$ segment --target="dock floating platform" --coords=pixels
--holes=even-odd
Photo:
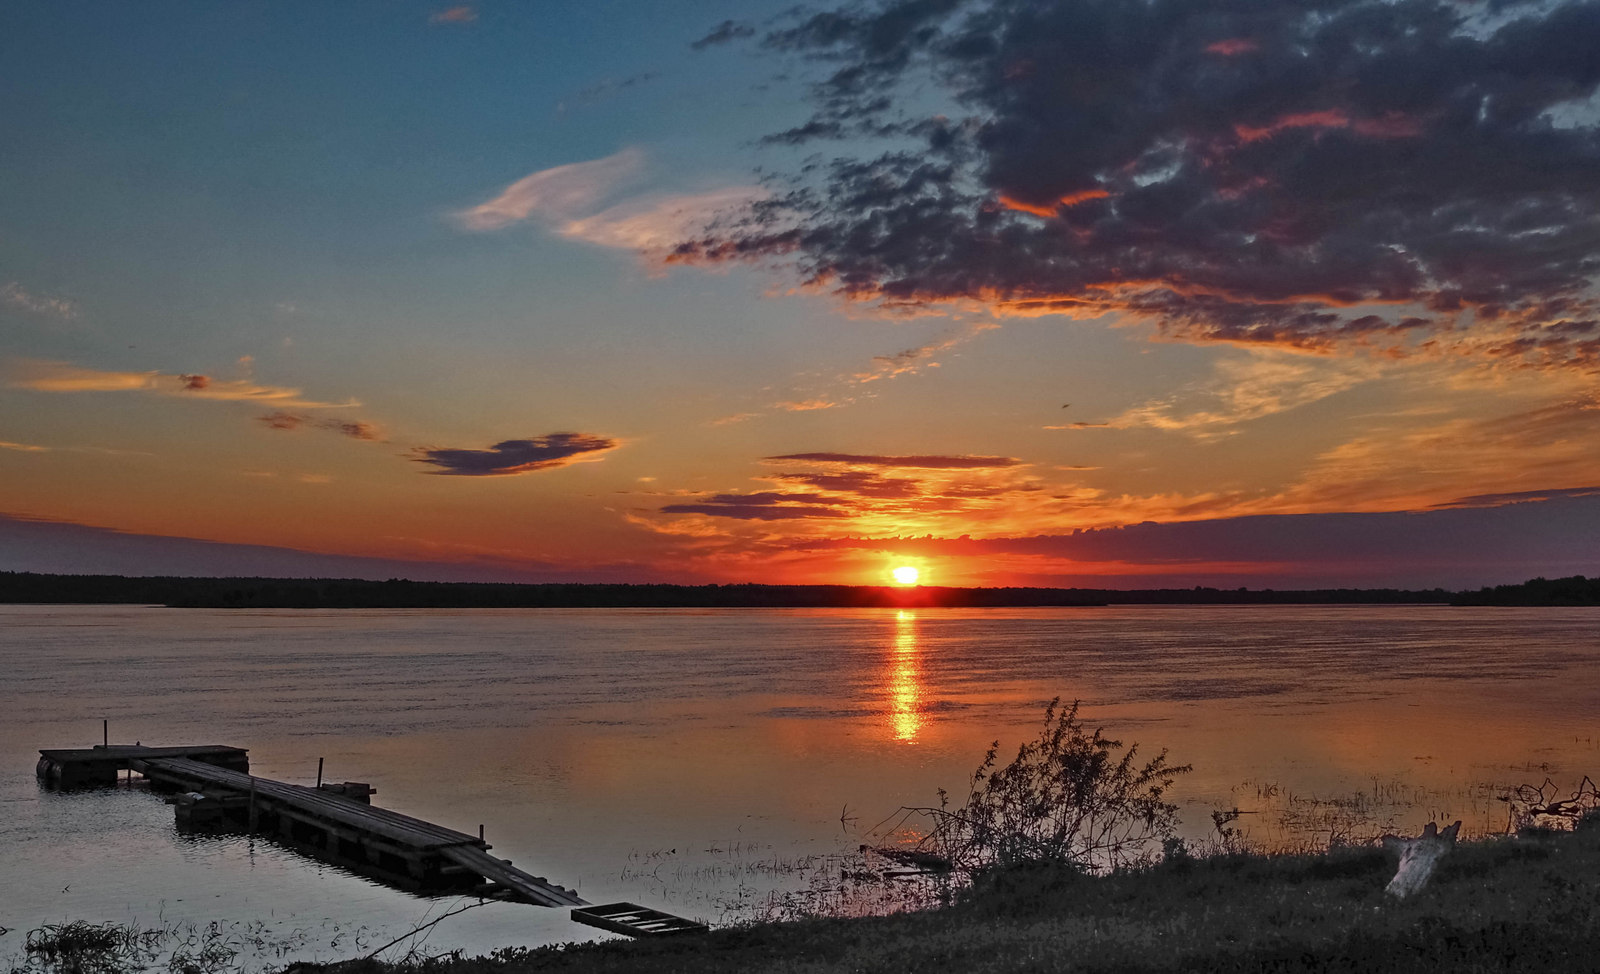
[[[198,745],[167,747],[147,747],[140,745],[98,745],[91,748],[75,749],[41,749],[37,769],[38,778],[50,786],[66,790],[81,788],[108,787],[116,784],[120,773],[130,769],[134,759],[186,758],[245,773],[249,770],[248,749],[222,745]]]
[[[614,932],[636,937],[647,937],[709,932],[709,927],[705,924],[627,902],[575,908],[570,913],[574,921]]]

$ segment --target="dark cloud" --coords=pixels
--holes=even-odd
[[[178,376],[182,389],[188,391],[197,391],[207,389],[211,383],[210,377],[202,374],[182,374]]]
[[[1590,497],[1600,495],[1600,486],[1592,487],[1564,488],[1549,490],[1483,494],[1464,497],[1444,504],[1434,505],[1437,508],[1495,507],[1509,504],[1533,502],[1562,498]]]
[[[724,21],[706,35],[696,41],[691,43],[690,47],[696,50],[701,50],[711,46],[725,44],[735,40],[753,36],[757,32],[753,26],[729,19]]]
[[[665,514],[698,514],[744,520],[761,520],[766,521],[823,518],[837,518],[850,516],[851,512],[837,507],[847,502],[840,499],[813,493],[756,492],[747,494],[719,494],[697,503],[667,505],[660,509]]]
[[[307,417],[280,411],[257,417],[258,421],[272,429],[285,430],[294,430],[300,428],[306,421]]]
[[[351,438],[366,441],[375,441],[380,438],[379,429],[367,422],[291,413],[280,410],[257,417],[258,421],[272,429],[291,431],[304,426],[338,433]]]
[[[610,450],[619,445],[614,439],[590,434],[561,432],[527,439],[502,441],[485,450],[434,448],[419,448],[411,453],[412,460],[442,468],[426,472],[433,474],[460,476],[506,476],[565,466],[576,457]]]
[[[841,473],[819,474],[784,474],[777,476],[780,480],[804,484],[822,490],[878,499],[903,499],[919,496],[919,481],[905,478],[894,478],[867,471],[850,471]]]
[[[801,16],[760,43],[827,65],[810,122],[772,138],[787,143],[830,137],[887,137],[886,152],[819,163],[788,195],[757,206],[746,222],[681,244],[676,261],[789,260],[809,282],[894,306],[976,300],[1020,313],[1124,311],[1154,319],[1171,338],[1323,348],[1351,342],[1396,354],[1456,351],[1535,366],[1600,365],[1594,278],[1600,267],[1600,123],[1592,97],[1600,80],[1600,2],[1425,0],[1163,0],[885,0]],[[909,117],[900,94],[930,80],[949,95],[955,117]]]
[[[839,453],[819,452],[764,457],[768,461],[797,461],[891,467],[942,469],[970,469],[1011,467],[1021,465],[1022,461],[1014,458],[993,456],[887,455],[860,455]]]

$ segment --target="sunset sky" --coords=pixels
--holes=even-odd
[[[914,565],[927,585],[1470,587],[1600,570],[1600,3],[1310,0],[928,0],[795,9],[790,1],[482,0],[471,4],[22,0],[0,10],[0,500],[0,570],[189,574],[347,575],[449,579],[889,584],[893,568]]]

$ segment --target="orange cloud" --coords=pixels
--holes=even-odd
[[[1033,204],[1002,194],[998,198],[1001,205],[1009,209],[1028,213],[1045,218],[1052,218],[1056,216],[1060,207],[1069,208],[1090,200],[1107,198],[1111,195],[1106,189],[1090,189],[1061,196],[1054,204],[1045,205]]]
[[[1338,108],[1284,115],[1261,127],[1239,123],[1234,126],[1235,134],[1244,142],[1252,142],[1267,138],[1285,130],[1297,128],[1347,128],[1368,137],[1386,139],[1415,137],[1423,131],[1419,120],[1398,112],[1390,112],[1376,118],[1353,119],[1345,110]]]
[[[305,408],[329,408],[357,406],[358,402],[330,403],[305,399],[300,389],[259,384],[250,379],[219,380],[200,374],[95,370],[60,362],[33,360],[18,360],[12,364],[8,385],[13,388],[59,393],[110,392],[140,392],[178,398],[266,403],[282,407]]]

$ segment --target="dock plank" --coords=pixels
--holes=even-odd
[[[491,855],[482,848],[462,846],[442,850],[443,856],[539,905],[551,907],[588,905],[574,891],[552,883],[542,877],[534,877]]]
[[[330,819],[377,835],[420,851],[433,851],[459,845],[481,846],[483,842],[476,837],[381,807],[364,804],[312,787],[289,784],[229,770],[186,758],[160,758],[139,761],[145,768],[134,767],[145,774],[166,772],[173,778],[186,779],[239,793],[249,793],[253,780],[258,797],[316,813]]]

